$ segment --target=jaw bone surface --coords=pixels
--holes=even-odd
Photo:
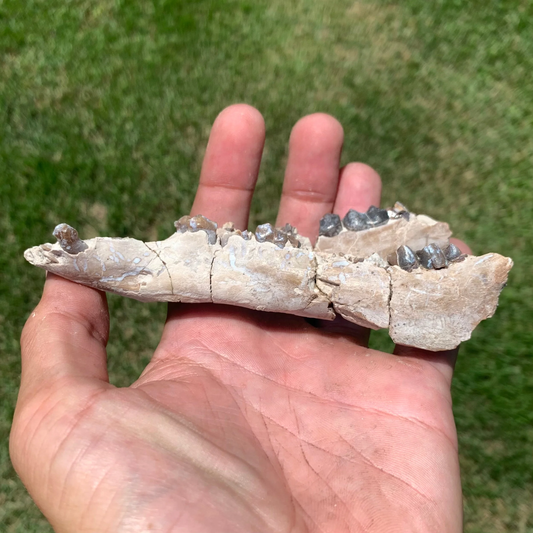
[[[177,225],[178,231],[164,241],[145,242],[129,238],[99,238],[81,240],[73,228],[63,224],[56,228],[58,242],[26,249],[25,257],[30,263],[84,285],[144,301],[157,301],[195,303],[209,302],[240,306],[256,310],[287,313],[313,318],[331,320],[338,314],[347,320],[372,329],[387,328],[395,343],[437,351],[452,349],[468,338],[478,323],[494,314],[500,294],[512,265],[511,259],[492,253],[479,257],[457,255],[459,250],[449,247],[449,226],[422,215],[405,214],[407,210],[398,210],[399,214],[361,231],[342,230],[330,237],[320,236],[315,247],[292,227],[272,228],[273,239],[260,241],[270,228],[259,227],[259,241],[253,232],[235,230],[230,222],[218,229],[205,217],[182,217]],[[403,259],[407,249],[422,250],[429,246],[430,250],[445,250],[448,260],[439,270],[405,267]],[[384,260],[392,256],[397,258],[391,265]],[[288,238],[274,239],[279,232]]]

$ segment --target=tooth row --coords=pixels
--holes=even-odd
[[[353,209],[349,210],[345,217],[341,220],[340,216],[335,214],[327,214],[321,219],[319,227],[319,236],[333,237],[337,235],[342,231],[343,227],[350,231],[361,231],[387,224],[389,218],[395,218],[401,214],[393,210],[390,211],[373,206],[371,206],[364,214]],[[408,214],[406,210],[403,211]]]
[[[440,269],[445,268],[452,262],[463,260],[465,257],[457,247],[451,243],[443,250],[437,243],[432,243],[415,252],[409,246],[403,245],[398,248],[395,253],[391,254],[387,259],[389,264],[398,266],[404,270],[409,272],[421,266],[426,269]]]
[[[218,227],[217,223],[201,215],[195,216],[184,216],[174,223],[177,232],[184,233],[188,231],[195,232],[202,230],[206,232],[208,236],[208,242],[214,245],[217,241],[217,232],[220,237],[221,246],[225,246],[231,236],[236,235],[241,237],[245,240],[251,240],[253,234],[247,230],[242,231],[235,228],[233,223],[226,223],[217,231]],[[292,225],[288,224],[280,228],[275,228],[269,223],[257,226],[255,234],[255,239],[259,242],[270,242],[282,249],[288,242],[294,247],[300,248],[301,244],[296,230]]]

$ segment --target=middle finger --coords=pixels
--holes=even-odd
[[[341,125],[334,117],[321,113],[317,113],[303,118],[295,125],[291,133],[289,144],[289,154],[276,226],[281,226],[288,222],[297,228],[299,232],[314,241],[318,233],[318,222],[325,213],[331,212],[338,186],[340,158],[343,142],[343,130]]]

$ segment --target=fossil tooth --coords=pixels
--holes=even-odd
[[[287,242],[288,240],[288,235],[278,228],[275,228],[274,232],[273,241],[279,248],[283,248]]]
[[[216,231],[217,227],[217,223],[201,215],[197,215],[190,218],[189,224],[191,231],[195,232],[201,230],[212,231]]]
[[[360,231],[368,229],[373,226],[372,225],[367,214],[365,213],[361,213],[353,209],[350,209],[343,219],[343,224],[346,229],[352,231]]]
[[[396,253],[397,257],[397,265],[404,270],[409,272],[414,269],[418,268],[419,264],[418,258],[413,250],[409,247],[405,245],[401,245],[398,249]]]
[[[452,243],[450,243],[444,250],[444,254],[447,260],[450,261],[454,261],[458,259],[462,256],[462,253],[457,246]]]
[[[375,206],[370,206],[366,213],[369,220],[372,226],[375,227],[380,226],[387,223],[389,219],[388,213],[386,209],[381,209]]]
[[[257,226],[256,230],[255,235],[257,242],[274,242],[274,230],[273,226],[269,223],[265,223]]]
[[[442,249],[435,242],[426,246],[421,250],[417,251],[416,254],[422,266],[427,269],[438,269],[445,268],[448,264],[446,257]]]
[[[396,201],[392,209],[393,209],[393,211],[399,214],[406,212],[409,213],[409,211],[407,207],[405,205],[398,201]]]
[[[323,236],[332,237],[339,234],[342,230],[342,226],[340,216],[336,214],[327,214],[320,220],[319,229],[319,235]]]
[[[78,254],[87,248],[85,242],[79,239],[78,232],[68,224],[63,223],[56,226],[53,233],[62,249],[68,253],[73,254]]]
[[[407,208],[403,204],[399,202],[395,202],[394,206],[387,210],[389,217],[393,219],[402,218],[409,220],[410,216],[410,213]]]
[[[301,247],[301,243],[298,237],[297,229],[288,223],[286,223],[282,228],[276,228],[275,232],[274,241],[276,244],[284,242],[282,247],[288,242],[294,247],[297,248]]]
[[[189,228],[191,232],[197,232],[201,230],[205,231],[208,237],[209,244],[216,244],[216,231],[218,226],[217,223],[201,215],[196,216],[190,217],[189,224]]]
[[[174,225],[177,231],[177,232],[184,233],[190,229],[190,223],[191,217],[187,215],[186,215],[181,217],[181,218],[174,222]]]

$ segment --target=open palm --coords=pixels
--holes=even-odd
[[[108,383],[105,348],[109,324],[104,294],[50,275],[41,301],[27,323],[22,338],[22,381],[11,438],[12,461],[33,498],[58,532],[394,532],[461,532],[461,498],[456,435],[451,406],[450,387],[455,353],[434,354],[415,349],[397,348],[396,356],[367,349],[368,331],[337,321],[331,325],[312,324],[301,318],[212,305],[172,305],[160,345],[140,378],[130,388],[116,388]],[[331,116],[317,114],[303,118],[293,129],[278,223],[291,222],[303,234],[315,239],[319,218],[330,210],[343,215],[351,206],[361,210],[379,202],[381,184],[376,172],[363,164],[351,164],[338,171],[343,129]],[[255,109],[240,104],[223,110],[213,126],[193,211],[220,222],[231,220],[245,228],[264,141],[264,121]]]

